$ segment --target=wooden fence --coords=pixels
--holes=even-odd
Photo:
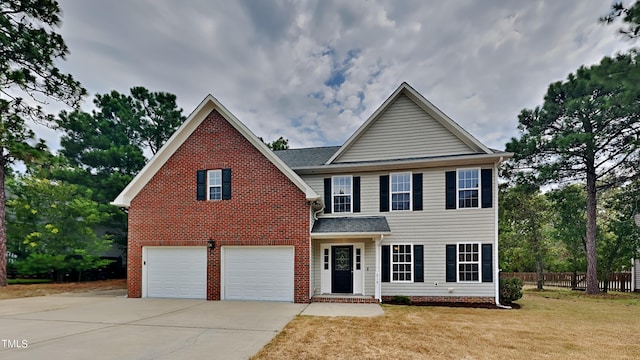
[[[576,273],[574,279],[574,273],[568,272],[562,273],[543,273],[544,286],[552,286],[570,288],[578,290],[586,290],[586,273]],[[609,278],[609,291],[631,292],[632,277],[630,272],[623,272],[621,273],[612,273]],[[523,281],[523,283],[537,285],[537,273],[533,272],[525,273],[520,273],[500,272],[500,278],[511,278],[516,277]],[[605,281],[599,281],[599,287],[602,291],[605,286]]]

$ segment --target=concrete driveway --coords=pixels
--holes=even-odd
[[[245,359],[257,352],[277,334],[288,322],[305,308],[306,304],[264,302],[181,300],[171,299],[130,299],[112,296],[52,296],[5,300],[0,301],[0,359],[6,360],[23,359],[189,359],[209,358],[222,359]]]

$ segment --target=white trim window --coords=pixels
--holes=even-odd
[[[222,200],[222,169],[216,170],[210,170],[207,172],[208,182],[207,180],[208,188],[208,200]]]
[[[332,200],[333,204],[332,207],[334,213],[348,213],[352,212],[352,176],[332,176]]]
[[[480,282],[481,277],[480,274],[480,243],[457,243],[458,267],[458,282]]]
[[[391,282],[412,282],[413,278],[412,273],[413,269],[412,244],[391,244]]]
[[[412,173],[407,172],[405,173],[391,173],[390,176],[391,189],[390,193],[391,211],[411,211],[412,185]]]
[[[461,169],[457,171],[457,186],[458,208],[478,208],[480,203],[480,179],[479,175],[480,171],[477,169]]]

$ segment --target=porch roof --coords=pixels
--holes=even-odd
[[[390,234],[391,232],[385,216],[371,216],[369,217],[348,217],[320,218],[315,221],[311,233],[312,237],[341,236],[349,237],[360,236],[369,236]]]

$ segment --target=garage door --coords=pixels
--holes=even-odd
[[[278,301],[294,301],[294,247],[230,247],[226,246],[222,248],[223,262],[223,300],[255,300]]]
[[[146,289],[145,297],[181,298],[206,299],[207,267],[207,253],[206,247],[144,247],[143,252],[143,276],[144,274],[143,285]]]

